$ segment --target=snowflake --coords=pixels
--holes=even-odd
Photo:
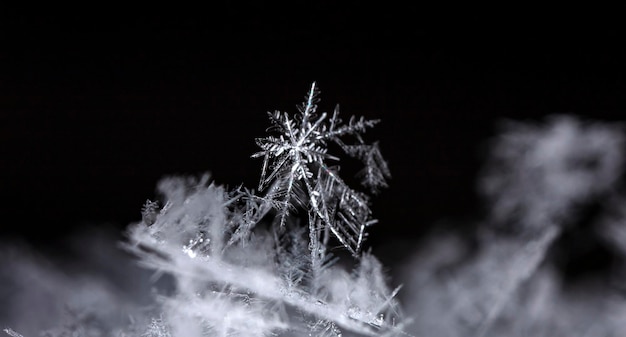
[[[325,112],[318,116],[316,112],[319,92],[314,82],[304,102],[298,109],[299,113],[292,117],[288,114],[279,112],[268,113],[272,126],[268,131],[278,132],[278,136],[272,135],[255,140],[262,151],[255,153],[252,157],[264,157],[259,189],[263,190],[267,188],[266,201],[279,211],[279,224],[283,227],[291,211],[299,207],[307,210],[309,214],[309,226],[314,236],[330,230],[343,246],[355,255],[360,251],[365,235],[365,228],[376,222],[371,216],[371,212],[366,195],[350,188],[338,175],[338,167],[328,166],[327,161],[339,161],[338,157],[328,153],[327,145],[331,142],[337,144],[346,154],[361,160],[365,165],[363,172],[363,184],[374,192],[380,187],[386,186],[386,180],[390,177],[389,170],[379,151],[378,144],[369,145],[364,142],[361,135],[368,129],[376,125],[378,120],[351,117],[347,124],[342,123],[337,105],[331,118]],[[346,136],[351,136],[357,139],[357,145],[348,145],[342,140]]]

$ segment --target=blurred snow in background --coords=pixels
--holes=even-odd
[[[416,320],[411,331],[418,336],[624,336],[626,313],[623,290],[611,282],[616,272],[621,272],[623,251],[626,245],[623,197],[619,197],[624,158],[624,136],[621,125],[582,121],[570,116],[553,116],[539,123],[507,122],[493,140],[489,157],[480,180],[479,189],[485,200],[488,215],[470,234],[444,230],[436,231],[419,245],[412,261],[402,268],[407,286],[404,301],[408,312],[415,315]],[[578,252],[595,243],[601,251],[604,244],[615,250],[615,254],[595,255]],[[573,269],[584,277],[571,277]]]

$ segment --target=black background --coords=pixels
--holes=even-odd
[[[3,238],[20,237],[43,245],[57,241],[72,231],[87,226],[112,226],[121,230],[130,222],[139,221],[142,202],[154,197],[156,182],[165,175],[210,172],[218,184],[256,186],[262,161],[249,158],[257,149],[253,138],[263,136],[268,123],[265,111],[293,111],[314,80],[322,90],[320,109],[328,112],[339,102],[343,116],[360,115],[383,120],[367,137],[379,141],[392,171],[391,187],[374,198],[374,212],[381,222],[371,229],[370,243],[375,246],[396,238],[411,239],[442,218],[462,223],[479,217],[482,205],[476,194],[476,178],[485,154],[486,141],[496,132],[497,122],[504,118],[537,120],[549,114],[566,113],[602,120],[622,120],[626,109],[624,7],[485,7],[364,5],[358,2],[337,4],[293,2],[288,7],[226,3],[218,7],[177,11],[164,8],[159,14],[106,9],[73,9],[63,14],[40,15],[16,13],[0,21],[0,227]]]

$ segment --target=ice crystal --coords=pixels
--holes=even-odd
[[[260,186],[263,195],[244,187],[228,190],[211,182],[207,174],[200,177],[167,177],[157,184],[161,201],[147,200],[141,210],[142,220],[128,228],[128,239],[123,246],[138,257],[142,266],[155,271],[153,282],[164,276],[174,283],[154,291],[155,305],[139,312],[126,329],[109,329],[87,311],[69,311],[64,325],[44,331],[44,336],[56,337],[109,335],[114,331],[117,336],[167,337],[232,336],[327,336],[340,337],[345,335],[388,336],[400,333],[402,316],[396,298],[399,288],[389,288],[381,264],[371,253],[361,253],[367,227],[374,223],[366,194],[351,187],[338,176],[339,168],[327,162],[340,160],[327,149],[331,142],[348,155],[362,161],[365,167],[360,174],[363,184],[373,193],[385,185],[390,172],[377,144],[369,145],[364,142],[363,133],[378,121],[352,117],[347,123],[341,122],[337,108],[329,119],[326,113],[317,114],[318,91],[315,82],[296,116],[278,112],[270,114],[271,131],[279,133],[256,140],[261,150],[252,157],[264,157]],[[335,263],[338,259],[333,252],[333,245],[352,254],[356,267],[351,274]],[[22,337],[12,329],[4,332],[14,337]],[[357,143],[348,145],[346,137],[352,137]],[[334,237],[340,244],[330,244]]]
[[[366,196],[349,187],[338,175],[338,170],[329,165],[329,161],[339,161],[338,157],[329,153],[327,148],[329,141],[335,143],[347,154],[362,160],[365,164],[363,183],[374,191],[386,185],[386,178],[391,177],[386,163],[380,154],[378,144],[368,145],[362,140],[362,133],[377,124],[378,120],[351,117],[347,124],[341,122],[338,105],[329,119],[326,112],[318,115],[317,108],[319,92],[314,82],[304,102],[298,109],[298,113],[294,116],[280,112],[268,113],[272,126],[270,130],[279,134],[256,139],[261,151],[256,153],[251,157],[263,157],[263,166],[259,189],[269,188],[265,198],[278,210],[280,225],[284,226],[291,210],[300,207],[308,208],[310,232],[330,230],[343,246],[356,255],[362,247],[366,227],[374,223]],[[347,145],[343,139],[347,136],[353,136],[359,144]]]
[[[395,298],[399,289],[392,290],[387,285],[381,265],[372,254],[360,254],[365,237],[365,228],[374,223],[366,194],[352,188],[338,176],[338,168],[326,163],[340,159],[328,152],[328,145],[333,142],[348,155],[364,162],[365,168],[362,173],[363,183],[373,192],[386,185],[389,170],[376,143],[368,146],[361,135],[378,121],[352,117],[347,123],[341,123],[337,108],[330,119],[326,113],[316,114],[318,90],[314,83],[295,117],[280,112],[270,113],[271,131],[279,133],[256,140],[261,150],[252,157],[264,157],[260,187],[266,194],[260,195],[243,187],[229,191],[210,182],[208,175],[198,179],[175,177],[164,179],[158,184],[164,207],[160,208],[156,202],[147,201],[142,211],[143,221],[130,229],[128,249],[138,255],[142,264],[162,274],[172,275],[176,281],[176,293],[159,298],[162,304],[160,315],[168,322],[167,333],[158,321],[151,322],[152,336],[262,336],[287,333],[320,336],[342,336],[344,331],[364,335],[394,334],[400,330],[394,323],[402,318]],[[333,236],[356,258],[358,266],[351,275],[336,265],[330,242]],[[352,136],[358,144],[347,146],[345,138]],[[296,213],[297,209],[307,215],[304,219]],[[301,220],[308,221],[308,226],[300,226]]]
[[[262,150],[252,156],[264,158],[259,192],[242,186],[230,190],[212,183],[210,177],[168,177],[158,182],[159,201],[148,200],[141,209],[142,220],[129,227],[124,247],[138,257],[141,265],[154,272],[150,285],[133,288],[132,296],[116,287],[139,275],[114,259],[116,268],[123,269],[114,289],[74,273],[62,275],[38,264],[31,266],[22,254],[5,254],[2,269],[7,307],[26,313],[14,327],[2,330],[9,336],[77,337],[82,336],[153,337],[314,336],[318,337],[371,336],[424,336],[442,337],[541,336],[623,336],[626,329],[625,275],[626,271],[626,198],[622,184],[626,138],[621,125],[586,121],[567,116],[555,116],[542,123],[509,123],[494,140],[479,186],[489,208],[485,219],[465,232],[438,232],[419,243],[419,250],[406,269],[408,287],[403,300],[416,322],[405,318],[396,299],[401,287],[389,287],[383,266],[370,251],[362,251],[366,228],[373,223],[366,194],[340,179],[336,149],[364,163],[358,175],[371,194],[386,186],[390,174],[377,143],[365,144],[363,133],[378,122],[354,117],[342,124],[336,108],[332,116],[316,113],[319,91],[314,83],[296,115],[270,113],[271,135],[256,140]],[[578,262],[569,251],[589,248],[569,243],[577,230],[611,252],[610,279],[570,280],[555,258],[560,256]],[[125,306],[140,293],[155,300],[144,307]],[[96,251],[113,258],[92,241],[82,241],[84,252]],[[351,252],[355,260],[340,263],[338,250]],[[53,302],[69,303],[62,317]],[[352,272],[343,268],[353,262]],[[20,282],[19,292],[11,284]],[[578,223],[583,213],[585,226]],[[96,234],[99,243],[106,237]]]

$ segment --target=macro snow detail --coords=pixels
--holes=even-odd
[[[251,156],[261,160],[259,191],[241,186],[230,190],[211,181],[210,175],[166,177],[157,183],[158,196],[147,201],[137,210],[142,220],[129,226],[120,251],[118,237],[104,231],[91,231],[72,239],[86,259],[75,268],[61,270],[14,244],[4,245],[0,252],[5,305],[9,312],[4,334],[13,337],[82,337],[319,336],[323,337],[374,336],[492,337],[497,336],[623,336],[626,329],[626,218],[624,178],[626,136],[622,124],[585,120],[572,116],[551,116],[542,122],[506,122],[491,141],[477,185],[486,210],[469,226],[448,226],[441,221],[416,244],[396,236],[391,248],[407,247],[413,257],[393,260],[393,268],[405,270],[398,278],[406,287],[390,286],[384,266],[365,246],[368,227],[374,223],[367,197],[385,187],[390,174],[377,142],[367,143],[364,134],[378,122],[352,116],[344,124],[335,108],[332,115],[317,112],[319,91],[314,83],[295,114],[271,112],[269,134],[255,140],[260,149]],[[346,156],[364,163],[355,183],[341,175],[338,165]],[[416,219],[406,219],[406,225],[417,225]]]
[[[329,165],[328,161],[338,161],[339,157],[329,153],[327,146],[331,141],[350,156],[362,160],[365,165],[362,183],[373,192],[386,185],[389,171],[376,143],[370,146],[363,141],[363,133],[378,121],[352,118],[344,125],[338,115],[338,108],[329,119],[326,113],[317,114],[318,90],[314,82],[297,115],[292,117],[285,113],[270,113],[271,131],[279,134],[256,139],[261,150],[252,157],[264,157],[259,188],[265,192],[263,196],[243,187],[229,191],[210,182],[208,175],[199,178],[173,177],[162,180],[158,186],[163,198],[163,208],[158,202],[148,200],[142,210],[143,222],[130,227],[128,249],[138,255],[143,265],[175,279],[174,294],[160,296],[160,310],[150,322],[145,336],[255,336],[282,335],[341,336],[347,332],[363,335],[392,335],[400,331],[401,316],[395,297],[400,288],[389,289],[380,263],[371,253],[361,253],[367,227],[374,223],[366,194],[350,187],[339,177],[339,167]],[[353,272],[347,272],[337,266],[330,245],[334,239],[355,258],[357,266]],[[356,140],[356,144],[346,144],[347,135]],[[308,222],[308,226],[300,227],[302,220]]]
[[[304,102],[298,109],[299,113],[293,117],[281,112],[268,113],[272,126],[269,130],[279,133],[278,137],[272,135],[256,140],[262,151],[255,153],[252,157],[263,157],[263,166],[259,189],[269,186],[268,191],[265,197],[279,212],[280,225],[284,226],[292,208],[308,203],[310,214],[309,223],[311,233],[330,230],[339,241],[353,254],[357,255],[362,246],[366,228],[375,222],[371,217],[367,197],[351,188],[339,177],[338,167],[329,166],[328,161],[339,161],[338,157],[328,153],[327,146],[329,142],[335,143],[347,154],[362,160],[365,165],[362,183],[373,191],[386,185],[386,180],[390,175],[387,165],[380,153],[377,143],[370,145],[364,142],[361,134],[375,125],[378,121],[352,117],[346,125],[341,122],[338,105],[329,119],[327,113],[317,114],[318,90],[314,82]],[[347,145],[343,139],[347,136],[352,136],[359,142],[355,145]]]

